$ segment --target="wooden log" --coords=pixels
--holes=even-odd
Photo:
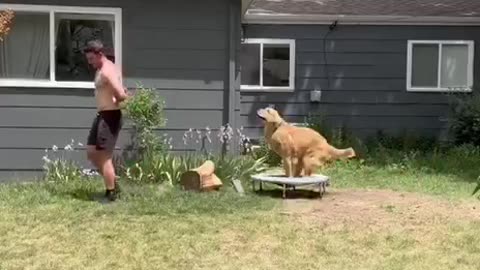
[[[184,190],[191,191],[209,191],[218,190],[223,184],[219,178],[214,174],[215,167],[213,161],[208,160],[198,168],[182,173],[180,183]]]

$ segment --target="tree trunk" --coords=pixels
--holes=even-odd
[[[197,168],[186,172],[182,174],[181,178],[180,183],[184,190],[191,191],[211,191],[218,190],[223,184],[219,178],[214,174],[215,167],[213,161],[208,160]]]

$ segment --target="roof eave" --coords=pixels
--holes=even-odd
[[[381,16],[335,15],[307,15],[287,14],[251,13],[247,12],[244,16],[243,23],[250,24],[311,24],[330,25],[332,22],[337,21],[342,24],[353,25],[435,25],[446,26],[450,25],[455,26],[476,26],[480,25],[480,17],[459,17],[437,16]]]
[[[241,9],[242,15],[245,15],[250,6],[253,1],[254,0],[242,0],[241,5],[242,6]]]

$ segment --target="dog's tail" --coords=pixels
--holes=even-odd
[[[356,156],[356,154],[353,148],[340,149],[334,148],[336,147],[331,146],[330,152],[334,159],[345,159],[352,158]]]

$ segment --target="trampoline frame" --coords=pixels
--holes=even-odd
[[[275,184],[282,187],[282,197],[284,200],[287,196],[287,190],[290,189],[296,190],[296,187],[301,186],[317,186],[319,191],[319,199],[322,199],[326,192],[326,188],[329,184],[330,178],[326,176],[322,175],[314,175],[311,177],[292,178],[288,178],[282,175],[254,175],[250,178],[252,178],[252,188],[255,193],[256,187],[255,182],[259,182],[259,191],[263,191],[263,183],[268,183]],[[295,180],[303,180],[307,178],[323,178],[323,180],[317,181],[303,181],[295,183]],[[272,180],[278,178],[279,181]],[[267,178],[273,178],[268,180]],[[281,181],[282,178],[285,181]]]

